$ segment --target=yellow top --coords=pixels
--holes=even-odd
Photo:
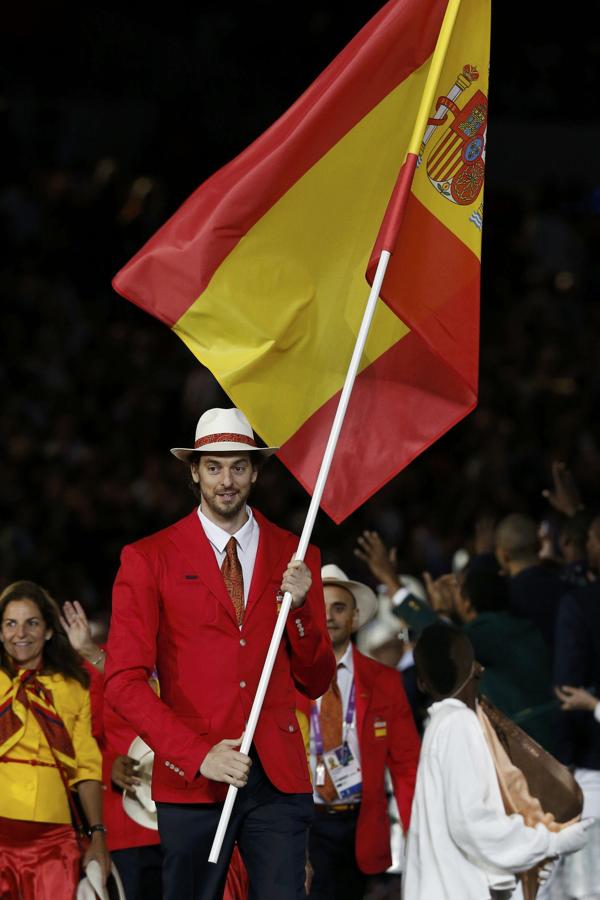
[[[25,731],[21,740],[0,759],[0,816],[20,820],[66,824],[71,822],[71,813],[64,785],[47,742],[33,714],[28,710]],[[102,781],[102,760],[100,751],[91,731],[91,712],[89,691],[77,682],[58,674],[37,676],[39,681],[52,693],[54,705],[71,738],[77,761],[77,771],[70,781],[71,786],[83,780]],[[6,673],[0,669],[0,697],[10,689],[12,681]],[[7,760],[35,761],[49,765],[32,765],[25,762],[11,762]]]

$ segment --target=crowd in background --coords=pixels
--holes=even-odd
[[[70,600],[80,599],[92,613],[107,607],[120,546],[184,514],[193,505],[180,468],[167,452],[171,445],[185,445],[203,409],[231,404],[211,375],[166,328],[112,292],[109,279],[168,213],[162,181],[127,172],[115,159],[101,159],[83,171],[46,165],[20,177],[5,175],[0,192],[0,229],[9,260],[0,277],[3,302],[0,433],[3,449],[0,465],[0,577],[4,585],[25,573]],[[505,190],[489,191],[484,245],[480,395],[478,409],[337,528],[322,513],[314,535],[326,562],[336,562],[352,572],[354,539],[363,528],[376,528],[388,543],[397,546],[402,572],[442,574],[456,550],[474,540],[476,521],[520,510],[556,524],[541,491],[550,484],[552,460],[566,459],[590,504],[597,503],[600,480],[600,445],[593,424],[598,418],[600,389],[595,350],[600,310],[595,300],[600,272],[594,250],[599,220],[590,196],[531,196],[529,203]],[[300,533],[309,498],[277,460],[262,474],[256,500],[272,519]]]

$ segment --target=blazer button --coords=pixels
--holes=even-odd
[[[242,647],[246,646],[246,640],[243,638],[240,639],[240,644]]]
[[[240,680],[240,686],[241,688],[245,688],[246,686],[246,682],[242,680],[241,682]]]
[[[294,732],[294,727],[291,723],[288,727],[288,731],[290,732]]]

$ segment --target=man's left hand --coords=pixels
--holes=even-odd
[[[284,573],[281,585],[281,589],[282,593],[289,592],[292,596],[292,608],[296,609],[304,604],[307,595],[312,583],[312,578],[310,570],[306,564],[302,561],[292,558]]]

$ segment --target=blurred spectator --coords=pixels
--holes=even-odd
[[[490,701],[528,733],[550,753],[556,750],[557,705],[552,693],[552,666],[549,649],[537,627],[527,620],[510,615],[508,608],[508,593],[506,580],[495,571],[475,568],[465,572],[456,592],[456,610],[475,651],[475,657],[484,668],[480,683],[481,691]]]
[[[560,733],[562,761],[574,766],[574,774],[584,794],[583,816],[600,817],[600,722],[591,710],[591,702],[586,705],[586,695],[600,696],[600,581],[596,580],[588,586],[574,590],[561,600],[556,633],[555,681],[563,708]],[[593,831],[587,848],[566,866],[563,873],[564,897],[600,897],[600,827]],[[600,516],[595,516],[591,522],[587,544],[590,564],[596,568],[600,562]],[[573,696],[573,688],[586,690]],[[578,704],[577,699],[585,701]]]
[[[583,510],[577,512],[571,517],[564,520],[561,524],[558,539],[560,552],[564,563],[560,575],[561,580],[573,587],[585,587],[589,582],[587,551],[587,540],[592,517],[591,513]]]
[[[553,650],[555,625],[559,601],[567,588],[554,571],[540,561],[538,528],[534,520],[522,514],[513,513],[501,520],[496,529],[496,555],[503,572],[508,577],[509,595],[509,607],[513,614],[532,621],[539,629],[546,641],[549,648]]]
[[[560,687],[566,685],[591,690],[595,695],[600,696],[600,581],[596,580],[587,586],[573,591],[565,596],[561,601],[556,631],[555,684]],[[564,761],[580,768],[600,772],[600,724],[584,711],[564,712],[562,733],[564,738],[563,755]],[[596,533],[600,534],[600,515],[592,520],[589,531],[588,549],[590,554],[590,563],[597,566],[600,561],[600,542],[596,544]]]

